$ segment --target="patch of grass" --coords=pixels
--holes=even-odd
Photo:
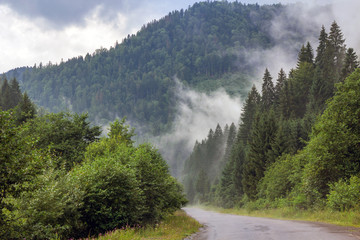
[[[141,228],[141,227],[118,229],[100,236],[97,238],[91,238],[94,240],[96,239],[101,240],[180,240],[198,231],[201,226],[197,221],[190,217],[183,211],[179,210],[172,215],[167,217],[159,224],[154,227]]]
[[[209,206],[196,206],[203,209],[208,210],[224,213],[231,214],[247,216],[262,217],[279,219],[288,220],[298,220],[305,221],[320,222],[334,224],[341,226],[360,227],[360,211],[353,210],[341,212],[340,211],[322,210],[301,210],[296,208],[290,207],[286,207],[274,209],[270,209],[254,210],[250,211],[246,209],[242,208],[225,209],[217,207]]]

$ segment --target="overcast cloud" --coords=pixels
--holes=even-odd
[[[1,29],[0,36],[0,72],[4,72],[16,67],[27,66],[32,66],[41,62],[45,64],[50,61],[54,63],[88,53],[92,53],[100,47],[110,48],[117,41],[121,42],[123,38],[130,34],[136,33],[142,26],[152,20],[161,18],[171,11],[185,9],[197,1],[193,0],[172,1],[164,0],[104,0],[100,1],[94,0],[57,0],[52,1],[46,0],[0,0],[0,25]],[[250,3],[268,4],[280,2],[271,0],[248,0],[241,2]],[[322,0],[315,3],[320,4],[332,2],[331,0]],[[291,0],[285,0],[281,3],[294,3],[299,1]]]

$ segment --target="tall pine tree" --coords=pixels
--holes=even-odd
[[[353,48],[349,48],[346,54],[344,66],[342,70],[341,80],[343,81],[347,77],[357,68],[359,67],[359,64],[358,57],[355,52]]]
[[[269,110],[272,105],[273,105],[275,98],[275,89],[272,80],[272,78],[268,69],[266,69],[263,78],[262,91],[262,95],[261,99],[262,107],[263,110]]]

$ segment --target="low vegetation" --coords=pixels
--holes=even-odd
[[[162,221],[154,227],[149,227],[145,228],[139,227],[129,227],[112,231],[100,236],[94,239],[103,240],[150,240],[154,239],[175,240],[181,240],[189,236],[198,231],[201,226],[197,221],[188,216],[185,212],[181,211],[177,211],[172,215],[168,216]]]

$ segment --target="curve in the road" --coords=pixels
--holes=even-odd
[[[290,221],[270,219],[218,213],[195,208],[184,208],[188,215],[194,218],[205,226],[201,231],[188,239],[197,240],[349,240],[360,239],[359,229],[334,226],[334,225],[297,221]]]

